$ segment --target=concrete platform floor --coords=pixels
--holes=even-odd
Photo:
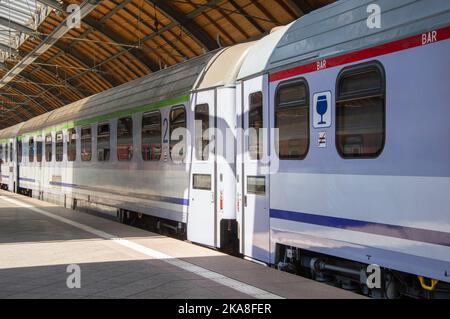
[[[206,248],[131,227],[103,218],[59,207],[55,205],[0,190],[0,298],[177,298],[181,299],[232,298],[364,298],[355,294],[270,268]],[[69,289],[66,283],[69,274],[66,267],[71,264],[78,264],[81,270],[81,288]]]

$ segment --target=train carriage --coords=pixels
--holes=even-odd
[[[129,224],[144,223],[152,230],[168,231],[199,244],[227,250],[284,270],[307,273],[319,280],[341,283],[343,287],[386,297],[402,295],[448,297],[450,289],[450,217],[448,213],[450,186],[450,148],[444,137],[450,135],[449,115],[450,47],[450,2],[443,0],[360,1],[342,0],[306,15],[289,25],[277,28],[260,40],[218,50],[85,99],[0,131],[1,188],[76,208],[80,203],[116,208],[118,220]],[[369,264],[376,264],[384,268],[383,287],[368,291],[364,275]],[[377,4],[382,10],[380,29],[369,27],[367,6]]]
[[[449,60],[450,44],[449,39],[450,4],[446,1],[357,1],[347,0],[321,9],[296,21],[283,35],[267,61],[264,86],[268,86],[267,103],[270,112],[264,110],[269,127],[277,129],[278,140],[270,139],[266,144],[278,154],[270,159],[278,165],[265,178],[265,190],[259,196],[269,203],[270,226],[258,230],[266,242],[270,238],[270,258],[266,262],[288,268],[294,264],[306,266],[318,276],[328,267],[345,264],[340,270],[359,279],[359,268],[346,261],[374,264],[400,272],[418,275],[423,288],[432,290],[432,281],[424,282],[423,276],[445,282],[450,282],[450,219],[448,214],[450,186],[450,147],[435,135],[448,136],[450,65]],[[379,30],[367,27],[367,6],[372,2],[382,7],[382,26]],[[251,102],[253,98],[244,92],[243,99]],[[266,219],[267,212],[258,211]],[[248,184],[242,191],[248,193]],[[258,248],[253,253],[258,257]]]

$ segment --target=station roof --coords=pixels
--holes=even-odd
[[[0,0],[0,129],[13,125],[89,96],[198,56],[221,47],[254,40],[270,33],[273,28],[288,24],[303,15],[335,1],[332,0],[114,0]],[[77,7],[81,22],[77,24],[70,12]]]

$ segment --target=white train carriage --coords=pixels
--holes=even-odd
[[[190,155],[191,140],[186,137],[170,138],[175,128],[188,127],[192,115],[190,105],[191,97],[190,93],[199,76],[215,53],[210,53],[201,57],[101,93],[37,117],[24,123],[2,131],[4,158],[2,170],[4,188],[68,206],[76,207],[79,203],[99,204],[119,209],[120,220],[130,223],[141,213],[151,216],[156,228],[164,227],[174,229],[181,237],[185,234],[189,201],[190,165],[184,159]],[[176,150],[172,148],[178,141],[185,146]],[[16,146],[22,155],[17,161]]]
[[[391,287],[390,296],[398,294],[400,285],[407,287],[402,293],[419,294],[413,287],[421,285],[426,290],[435,290],[437,281],[450,283],[450,148],[444,137],[450,135],[449,115],[450,49],[450,3],[446,1],[348,1],[339,2],[302,17],[277,36],[263,40],[251,49],[241,70],[241,122],[244,128],[261,126],[275,128],[277,134],[267,134],[258,148],[259,154],[252,154],[252,146],[243,142],[243,161],[238,196],[240,200],[238,218],[243,226],[241,252],[250,257],[288,269],[301,265],[312,270],[317,278],[328,280],[326,269],[353,277],[358,285],[362,265],[374,264],[403,273],[413,274],[419,277],[400,276],[401,280],[385,277],[385,284]],[[378,4],[382,11],[382,26],[379,30],[367,27],[368,4]],[[355,283],[351,280],[345,283],[346,287],[354,287]]]
[[[8,160],[3,166],[5,189],[21,193],[70,207],[99,205],[118,209],[118,220],[127,223],[145,223],[153,229],[168,229],[181,237],[207,246],[236,250],[237,242],[235,162],[216,159],[226,157],[224,148],[213,146],[218,134],[229,131],[231,142],[227,147],[234,151],[236,122],[235,95],[235,82],[243,59],[252,43],[246,43],[214,52],[74,103],[0,132],[1,137],[5,137],[4,146]],[[197,129],[194,123],[199,120],[203,122]]]
[[[364,287],[362,272],[369,263],[384,267],[383,287],[371,291],[389,297],[405,294],[417,296],[448,296],[450,277],[450,217],[448,213],[450,188],[450,148],[444,137],[450,136],[449,114],[450,38],[450,2],[443,0],[360,1],[343,0],[311,13],[257,41],[219,50],[77,102],[10,128],[0,131],[1,187],[72,207],[85,203],[103,205],[118,209],[118,219],[126,223],[145,222],[154,230],[167,229],[196,243],[238,252],[249,258],[292,271],[308,270],[316,279],[342,282],[346,288]],[[381,29],[369,28],[367,6],[378,4],[382,10]]]
[[[0,168],[1,174],[0,183],[0,187],[5,190],[17,191],[17,188],[19,184],[18,173],[18,168],[16,164],[19,155],[16,142],[19,129],[20,129],[23,124],[22,123],[5,129],[0,132]]]

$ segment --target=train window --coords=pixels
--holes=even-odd
[[[131,117],[125,117],[127,118],[122,118],[118,120],[117,135],[117,155],[119,161],[131,161],[133,154],[133,121]]]
[[[336,118],[336,146],[339,153],[343,158],[374,158],[381,154],[384,147],[385,139],[385,81],[384,70],[381,64],[377,62],[370,62],[344,69],[340,74],[337,81]]]
[[[35,153],[35,149],[34,138],[32,137],[29,138],[28,147],[28,153],[29,161],[30,163],[34,162]]]
[[[184,106],[178,106],[171,109],[170,115],[170,155],[173,161],[183,161],[186,155],[186,112]]]
[[[61,132],[57,132],[56,135],[56,143],[55,154],[55,158],[57,162],[62,162],[63,160],[63,143],[64,145],[63,133]]]
[[[3,144],[0,144],[0,164],[3,160]]]
[[[45,158],[47,162],[51,162],[52,160],[52,137],[51,133],[47,135],[46,134],[45,141]]]
[[[14,144],[10,143],[10,153],[9,151],[10,157],[10,162],[13,162],[13,145]]]
[[[23,142],[20,140],[18,140],[17,143],[17,162],[20,163],[22,162],[23,154]]]
[[[309,149],[310,132],[309,103],[309,96],[307,82],[302,79],[291,82],[283,83],[278,87],[276,95],[275,118],[275,126],[278,130],[278,138],[275,139],[275,146],[280,159],[291,160],[301,160],[305,158]]]
[[[91,161],[92,155],[92,131],[91,127],[83,127],[85,128],[81,128],[81,160],[84,161]]]
[[[43,145],[42,136],[38,136],[36,139],[36,158],[37,162],[42,162],[43,152]]]
[[[210,125],[209,108],[209,104],[203,104],[195,106],[195,151],[196,159],[200,161],[207,161],[209,157],[209,131]]]
[[[263,176],[247,176],[247,193],[250,194],[261,195],[265,195],[266,191],[266,184],[265,177]]]
[[[68,136],[66,144],[67,146],[67,155],[68,161],[72,162],[76,160],[77,153],[77,149],[76,145],[77,137],[76,129],[74,128],[68,130]]]
[[[154,112],[143,114],[142,123],[142,143],[141,147],[142,157],[144,161],[159,161],[161,156],[161,141],[162,137],[161,118],[161,113],[158,111]]]
[[[109,123],[98,124],[97,137],[97,155],[98,161],[109,161],[110,157],[110,127]]]
[[[263,127],[263,96],[262,92],[257,92],[250,94],[249,99],[249,112],[248,116],[249,124],[249,142],[248,149],[250,158],[254,160],[261,160],[263,152],[261,136],[260,135],[260,131]]]
[[[211,175],[205,174],[193,174],[193,187],[194,189],[203,190],[211,190],[212,180]]]

